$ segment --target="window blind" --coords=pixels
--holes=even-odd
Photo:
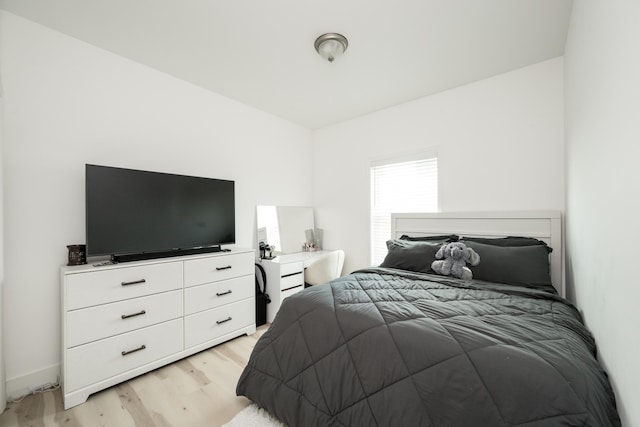
[[[436,212],[438,207],[438,177],[437,156],[415,160],[381,164],[372,164],[371,169],[371,257],[372,265],[380,265],[387,253],[386,241],[390,238],[390,214],[404,212]]]

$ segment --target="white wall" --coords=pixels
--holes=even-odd
[[[599,351],[599,358],[608,372],[615,391],[623,426],[640,426],[640,366],[637,361],[640,350],[640,312],[638,308],[640,289],[636,243],[640,237],[640,223],[637,216],[640,211],[638,160],[640,156],[640,26],[640,3],[636,1],[614,0],[608,1],[583,0],[574,2],[566,50],[566,77],[567,239],[568,288],[584,315],[586,324],[595,336]]]
[[[60,316],[58,268],[67,262],[67,244],[84,243],[84,163],[93,163],[236,180],[237,244],[244,247],[254,247],[256,204],[312,205],[312,177],[308,170],[312,154],[312,134],[308,130],[48,29],[5,12],[0,12],[0,73],[4,90],[5,124],[4,156],[5,256],[4,316],[7,387],[10,395],[20,394],[28,387],[56,380],[60,361]]]
[[[3,205],[3,170],[2,163],[3,155],[2,157],[4,143],[3,142],[4,127],[3,112],[3,100],[1,78],[0,79],[0,412],[4,411],[6,404],[5,371],[4,354],[4,327],[5,323],[3,318],[4,316],[3,302],[4,286],[4,236]]]
[[[440,211],[485,210],[538,210],[545,209],[564,210],[563,59],[558,58],[384,110],[314,132],[314,203],[318,225],[325,229],[324,247],[346,249],[345,273],[370,265],[369,252],[369,212],[370,194],[369,169],[371,161],[436,148],[438,152]]]

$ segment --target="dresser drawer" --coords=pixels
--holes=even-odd
[[[201,312],[185,317],[185,349],[209,341],[244,327],[255,324],[255,297]]]
[[[88,271],[66,275],[66,309],[70,310],[93,306],[182,288],[182,277],[183,273],[182,262],[163,263],[126,267],[119,266],[112,269]]]
[[[66,352],[66,366],[74,368],[65,370],[66,376],[64,384],[65,393],[72,391],[111,377],[181,351],[183,340],[182,341],[183,323],[181,318],[91,343],[71,349]]]
[[[66,313],[66,329],[67,339],[66,344],[67,348],[83,344],[166,321],[182,317],[183,313],[183,294],[181,290],[177,290],[93,307],[70,311]]]
[[[185,289],[185,302],[184,306],[186,315],[213,308],[222,305],[242,300],[243,299],[255,296],[255,277],[252,275],[212,283],[203,285],[193,286]]]
[[[184,275],[184,283],[185,287],[198,285],[248,275],[254,275],[254,252],[243,253],[224,255],[198,259],[194,259],[185,261],[184,266],[185,270]]]

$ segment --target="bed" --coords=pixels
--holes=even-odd
[[[595,341],[583,324],[578,310],[564,299],[564,285],[561,217],[558,212],[392,214],[392,237],[387,244],[389,252],[381,266],[359,270],[326,284],[311,287],[286,299],[268,331],[259,340],[237,385],[237,394],[245,396],[289,426],[517,426],[620,426],[614,395],[605,373],[597,361]],[[452,240],[460,240],[480,254],[480,264],[472,269],[475,278],[467,281],[433,274],[428,268],[438,246]]]

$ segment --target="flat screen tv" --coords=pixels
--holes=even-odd
[[[119,262],[215,251],[221,250],[220,245],[235,243],[235,216],[234,181],[128,169],[86,164],[86,256],[110,255],[113,261]]]

